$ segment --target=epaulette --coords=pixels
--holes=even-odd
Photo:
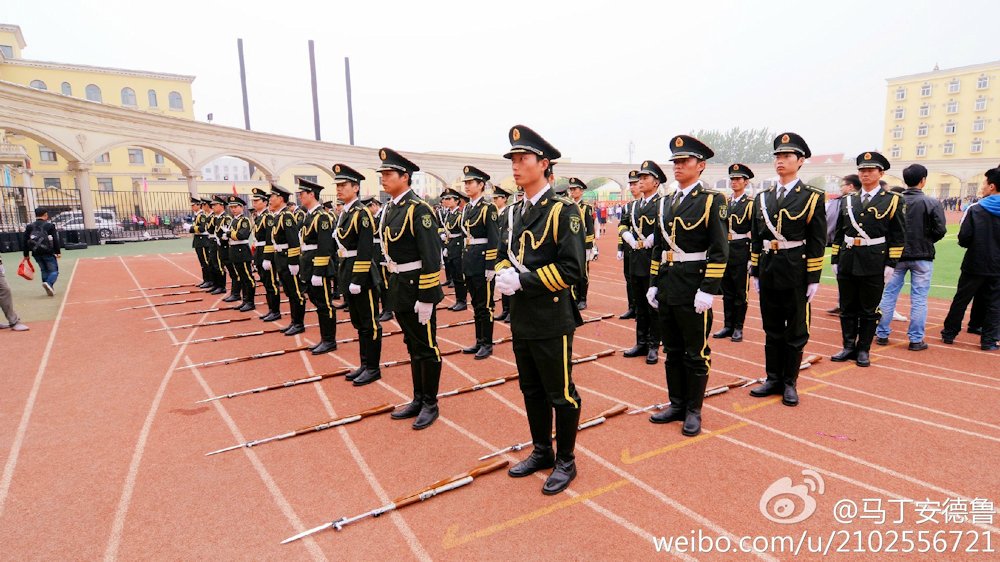
[[[704,193],[712,194],[716,195],[720,195],[723,193],[722,192],[716,189],[703,187],[701,191]]]
[[[557,196],[553,196],[553,199],[560,202],[564,204],[575,204],[575,202],[571,199],[567,197],[563,196],[555,195]]]
[[[825,195],[826,193],[824,190],[814,186],[807,184],[803,184],[804,188],[815,193],[822,194],[820,195]]]

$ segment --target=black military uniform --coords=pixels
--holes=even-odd
[[[334,227],[333,219],[319,200],[323,186],[302,178],[296,178],[300,192],[310,192],[317,198],[317,204],[305,213],[299,232],[301,248],[299,279],[300,286],[307,287],[308,298],[315,306],[322,340],[310,351],[315,355],[323,354],[337,349],[336,338],[336,314],[331,297],[331,286],[337,272],[331,258],[334,253],[333,231]]]
[[[362,203],[369,208],[369,211],[373,214],[376,230],[373,240],[373,266],[377,266],[379,270],[381,282],[381,286],[377,298],[377,302],[380,302],[380,308],[381,312],[378,318],[379,322],[387,322],[393,319],[393,314],[390,308],[387,304],[389,274],[385,260],[381,237],[381,233],[378,229],[378,225],[380,224],[384,209],[377,197],[372,196],[362,200]]]
[[[205,204],[205,200],[199,198],[191,197],[191,207],[198,206],[198,209],[194,212],[191,226],[188,231],[193,234],[192,243],[192,247],[195,251],[202,274],[202,283],[198,284],[196,288],[207,289],[213,286],[211,270],[209,264],[206,248],[209,242],[208,236],[204,229],[208,217],[202,208]]]
[[[286,206],[275,214],[271,237],[274,244],[274,251],[271,255],[265,254],[265,259],[272,262],[272,268],[280,282],[284,293],[288,296],[291,315],[290,324],[283,332],[286,336],[293,336],[305,331],[304,323],[306,294],[305,289],[300,283],[298,275],[301,252],[299,236],[299,225],[293,213]],[[272,183],[272,196],[280,196],[286,203],[291,193],[287,189]]]
[[[340,285],[339,266],[339,258],[335,252],[331,257],[331,264],[335,274],[330,283],[330,296],[332,300],[337,300],[341,299],[342,289]],[[339,199],[335,201],[327,201],[323,202],[323,206],[327,213],[331,218],[334,225],[338,224],[344,203]],[[340,311],[349,307],[346,301],[338,305],[333,303],[332,307]],[[336,210],[340,208],[340,213]]]
[[[242,305],[237,309],[241,312],[247,312],[255,309],[255,281],[252,274],[251,267],[253,256],[250,239],[252,228],[251,219],[244,213],[231,218],[229,229],[225,234],[229,248],[229,259],[234,277],[234,292],[242,296]],[[227,199],[229,207],[239,206],[245,208],[247,203],[236,195],[230,195]]]
[[[596,258],[595,237],[595,215],[593,206],[582,201],[576,203],[580,209],[585,228],[585,246],[586,266],[584,274],[574,288],[573,292],[578,308],[584,311],[587,307],[587,296],[589,288],[589,263]],[[587,191],[587,184],[575,176],[568,179],[567,189],[576,188]]]
[[[485,359],[492,354],[494,321],[493,314],[494,277],[499,243],[498,211],[489,199],[484,189],[477,201],[468,203],[463,210],[461,225],[462,231],[465,236],[465,245],[462,261],[462,270],[472,303],[475,325],[476,341],[474,345],[463,349],[463,353],[474,354],[477,360]],[[472,166],[464,166],[462,182],[472,180],[483,182],[484,186],[490,179],[489,175]]]
[[[442,205],[446,197],[445,193],[449,190],[447,189],[439,196],[440,203],[434,207],[436,217],[440,226],[439,231],[439,235],[441,239],[442,259],[442,265],[445,266],[445,261],[444,250],[447,244],[447,240],[445,224],[445,217],[450,211]],[[451,276],[450,270],[444,266],[444,281],[442,284],[442,288],[450,288],[454,286]]]
[[[618,319],[634,319],[636,316],[636,309],[631,288],[634,282],[631,273],[631,260],[632,248],[622,240],[622,234],[628,230],[628,227],[623,224],[626,216],[629,216],[637,200],[632,200],[624,203],[619,221],[618,234],[618,251],[622,253],[623,269],[628,307],[626,312],[620,315]],[[628,184],[631,186],[639,181],[638,170],[630,170],[628,177]]]
[[[757,194],[754,201],[751,237],[750,275],[758,280],[762,321],[765,337],[766,382],[750,391],[751,396],[762,397],[774,394],[783,396],[782,402],[790,407],[798,404],[796,385],[803,350],[809,339],[811,309],[807,293],[810,285],[819,283],[822,270],[827,232],[823,191],[797,179],[789,185],[772,188]],[[811,151],[802,137],[794,133],[783,133],[773,141],[774,154],[789,152],[803,158],[811,158]]]
[[[273,267],[274,244],[271,237],[275,222],[275,218],[267,208],[253,218],[253,235],[255,242],[254,263],[259,279],[265,290],[265,299],[268,306],[268,313],[260,318],[267,322],[278,320],[281,316],[280,309],[280,294],[278,277]],[[267,201],[269,197],[268,191],[257,188],[252,188],[252,198],[256,200]],[[267,269],[264,268],[265,256],[268,263]]]
[[[224,211],[226,200],[221,196],[216,195],[211,200],[212,213],[210,214],[205,226],[209,241],[209,257],[213,280],[213,287],[209,294],[218,295],[226,292],[226,277],[227,269],[225,264],[228,260],[228,246],[224,252],[219,236],[221,232],[226,232],[226,225],[228,218]],[[232,302],[228,295],[223,301]]]
[[[439,416],[437,399],[441,370],[441,358],[436,336],[436,305],[444,298],[440,283],[440,241],[434,210],[412,190],[409,189],[386,204],[379,226],[389,274],[388,303],[404,333],[404,340],[411,358],[411,374],[413,385],[413,399],[410,404],[390,415],[395,419],[417,418],[413,425],[413,429],[423,429],[432,424]],[[420,169],[417,165],[391,149],[384,148],[378,153],[383,163],[377,171],[390,170],[411,176]],[[425,323],[420,323],[416,308],[418,304],[431,307],[430,319]]]
[[[498,184],[494,184],[493,191],[494,204],[498,206],[498,228],[501,245],[505,243],[510,222],[510,217],[514,207],[519,202],[508,203],[510,197],[515,194],[508,191]],[[510,295],[501,295],[502,312],[494,318],[497,321],[509,322],[509,313]],[[499,198],[503,199],[504,206],[501,208],[497,202]]]
[[[621,225],[625,227],[621,235],[624,242],[633,250],[630,257],[630,273],[629,290],[633,295],[633,302],[636,312],[636,345],[622,354],[626,357],[634,357],[645,356],[647,364],[656,364],[658,360],[658,351],[660,343],[659,324],[655,319],[655,312],[646,300],[645,295],[650,283],[650,267],[654,234],[656,229],[657,211],[660,195],[655,192],[647,198],[643,197],[635,201],[629,213],[622,218]],[[639,170],[638,175],[652,175],[662,184],[668,179],[660,167],[653,161],[645,160]]]
[[[215,230],[216,241],[218,245],[217,256],[222,269],[221,277],[223,290],[225,286],[226,273],[230,281],[230,293],[221,301],[226,302],[236,302],[241,300],[241,285],[231,258],[229,249],[230,235],[230,227],[234,218],[224,211],[220,214],[216,215]],[[219,195],[215,197],[225,208],[229,201],[228,196]]]
[[[345,204],[336,224],[334,241],[339,262],[338,278],[343,288],[352,325],[357,330],[359,342],[359,367],[345,377],[358,387],[380,380],[382,329],[378,319],[377,297],[381,284],[378,267],[373,267],[374,255],[374,234],[377,227],[370,211],[357,197]],[[344,164],[334,164],[335,184],[349,183],[360,184],[366,178],[354,169]]]
[[[444,269],[455,290],[455,303],[448,309],[454,311],[467,310],[467,286],[463,272],[462,263],[465,240],[465,235],[462,229],[462,211],[457,204],[454,208],[447,209],[441,214],[442,226]],[[456,202],[469,199],[464,195],[451,188],[447,188],[441,195],[442,199],[454,199]]]
[[[745,190],[738,199],[731,197],[728,202],[728,237],[729,253],[727,265],[721,286],[724,306],[724,328],[712,335],[718,339],[730,337],[733,342],[741,342],[743,338],[743,327],[747,311],[748,273],[752,216],[753,212],[753,200]],[[736,163],[729,166],[729,175],[731,179],[739,178],[752,179],[755,174],[743,164]]]
[[[500,248],[497,285],[511,295],[511,326],[514,352],[534,449],[528,458],[509,470],[510,476],[521,477],[555,466],[542,490],[546,495],[562,492],[576,476],[574,448],[582,403],[571,378],[573,336],[582,319],[572,299],[571,288],[581,277],[585,266],[584,231],[578,208],[571,200],[555,195],[552,186],[546,186],[529,201],[528,194],[512,214],[507,238]],[[560,152],[531,129],[518,125],[509,130],[511,149],[504,157],[511,158],[517,153],[535,154],[538,158],[553,160],[560,156]],[[555,412],[557,452],[554,456],[551,443],[553,408]]]
[[[886,269],[894,269],[902,254],[906,239],[905,203],[901,195],[883,189],[877,183],[872,191],[861,190],[846,197],[839,213],[831,260],[836,270],[841,309],[840,315],[844,349],[830,358],[838,362],[854,359],[859,367],[870,366],[869,352],[881,314],[879,308],[885,283]],[[856,158],[858,169],[875,168],[885,171],[891,168],[888,159],[876,152],[865,152]]]
[[[661,198],[657,206],[657,218],[650,269],[651,283],[649,294],[657,303],[657,312],[666,353],[665,369],[670,407],[650,417],[652,423],[666,423],[683,420],[682,434],[693,437],[701,432],[701,411],[711,363],[711,350],[708,343],[713,316],[711,307],[713,296],[719,293],[728,258],[727,223],[728,207],[723,193],[705,187],[700,180],[683,190],[681,185],[672,197]],[[702,142],[690,136],[680,135],[671,140],[672,160],[688,158],[707,160],[715,153]],[[700,300],[704,310],[698,310]]]

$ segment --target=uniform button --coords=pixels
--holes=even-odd
[[[557,296],[555,297],[553,297],[553,302],[559,302],[559,297]]]

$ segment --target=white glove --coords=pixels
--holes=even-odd
[[[442,253],[443,257],[448,257],[448,250],[449,249],[445,248]]]
[[[593,261],[593,250],[585,250],[585,260],[589,262],[589,261]]]
[[[511,296],[522,288],[518,272],[512,268],[506,268],[496,277],[496,288],[504,295]]]
[[[494,270],[487,270],[485,273],[486,278],[488,282],[493,281],[496,275],[496,271]]]
[[[835,278],[837,276],[838,272],[838,266],[837,264],[833,264],[832,266],[832,270],[834,274]]]
[[[312,275],[310,281],[312,286],[317,287],[319,287],[323,285],[323,278],[320,276],[316,275]]]
[[[810,283],[807,287],[806,295],[807,297],[807,302],[811,302],[818,291],[819,287],[819,283]]]
[[[699,290],[696,293],[694,300],[694,306],[696,313],[703,313],[711,308],[714,301],[714,295],[709,294]]]
[[[760,294],[760,289],[759,278],[757,277],[751,277],[751,280],[756,293]]]
[[[894,273],[894,268],[886,266],[884,269],[884,276],[883,274],[884,283],[888,283]]]
[[[658,303],[657,299],[658,289],[657,287],[651,287],[647,290],[646,297],[647,301],[652,308],[658,309]]]
[[[296,277],[299,271],[299,265],[290,265],[288,266],[290,274]]]
[[[447,237],[446,233],[442,232],[440,235],[440,239],[443,241],[447,241]]]
[[[430,321],[434,308],[434,304],[420,301],[415,302],[414,310],[418,316],[418,320],[420,324],[426,324]]]
[[[632,249],[637,249],[637,244],[635,238],[631,232],[627,231],[622,234],[622,240],[628,244]]]
[[[360,294],[361,290],[361,289],[360,285],[352,283],[350,284],[349,285],[349,290],[350,294],[356,295]]]
[[[655,235],[651,234],[645,238],[644,243],[645,248],[652,248],[654,240],[654,236]]]
[[[262,261],[262,266],[265,271],[271,271],[272,267],[272,264],[270,260],[266,259]]]
[[[624,252],[622,250],[618,250],[620,251],[617,251],[616,258],[618,261],[622,261],[624,256]]]

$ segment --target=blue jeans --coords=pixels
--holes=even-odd
[[[887,338],[891,331],[890,327],[899,294],[904,284],[906,272],[910,271],[911,297],[911,306],[909,324],[907,334],[910,342],[919,342],[924,340],[927,311],[927,298],[931,282],[934,261],[920,260],[914,261],[899,261],[891,278],[885,286],[880,306],[882,316],[876,330],[876,337]]]
[[[53,287],[58,277],[59,269],[57,259],[55,255],[49,254],[47,255],[35,255],[34,258],[39,267],[41,282],[46,282]]]

